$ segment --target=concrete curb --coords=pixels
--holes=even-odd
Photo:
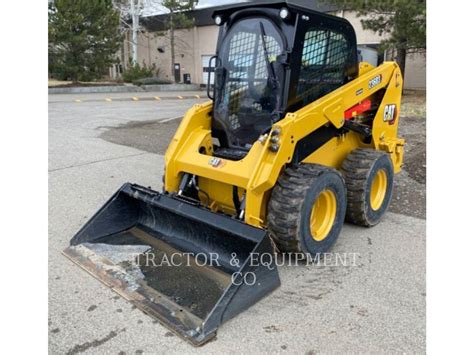
[[[200,95],[188,95],[166,96],[147,96],[143,97],[137,96],[128,97],[122,98],[124,97],[113,98],[113,97],[97,99],[73,99],[72,101],[77,103],[88,102],[115,102],[138,101],[152,101],[175,100],[183,100],[194,99],[192,100],[201,99],[207,99],[207,96],[204,94]],[[49,101],[49,104],[68,102],[68,100],[63,100],[61,101]]]
[[[157,92],[176,91],[200,91],[201,89],[199,84],[168,84],[166,85],[143,85],[142,88],[147,92],[152,92],[159,91]]]
[[[74,94],[97,93],[113,93],[136,92],[147,92],[190,91],[199,91],[201,87],[197,84],[168,84],[164,85],[149,85],[137,86],[133,85],[115,86],[103,86],[81,87],[71,87],[49,88],[48,91],[49,94]]]

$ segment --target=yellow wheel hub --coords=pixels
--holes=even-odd
[[[317,241],[321,241],[325,239],[328,235],[333,225],[336,216],[337,206],[336,197],[334,193],[330,190],[325,189],[321,192],[317,198],[312,208],[310,219],[310,229],[312,237]]]
[[[370,196],[370,205],[373,210],[378,210],[382,205],[385,198],[387,187],[388,181],[387,176],[385,171],[381,169],[382,170],[378,170],[373,180],[371,185]]]

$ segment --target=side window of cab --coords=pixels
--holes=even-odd
[[[321,97],[343,85],[346,80],[346,68],[350,53],[349,43],[344,34],[328,29],[318,28],[308,29],[305,35],[297,90],[297,94],[303,101],[304,105],[313,101]]]

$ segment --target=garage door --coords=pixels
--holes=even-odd
[[[202,66],[203,72],[202,83],[207,84],[208,80],[208,76],[210,75],[210,82],[214,84],[214,72],[215,68],[213,67],[209,67],[209,61],[212,56],[213,55],[203,55],[202,58]],[[215,61],[213,60],[212,64],[214,65]]]

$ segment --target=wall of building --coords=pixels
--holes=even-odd
[[[215,47],[217,42],[218,30],[217,26],[203,26],[189,29],[175,30],[175,63],[179,63],[181,68],[181,80],[183,80],[183,74],[190,73],[192,83],[201,83],[203,71],[202,68],[202,55],[213,55],[215,52]],[[171,54],[171,49],[169,35],[159,36],[153,33],[144,32],[139,34],[138,39],[138,63],[149,65],[155,64],[159,71],[159,76],[168,79],[173,79],[174,75],[172,71]],[[125,41],[124,46],[125,58],[131,58],[131,50],[129,42]]]
[[[404,81],[404,87],[408,89],[413,89],[422,90],[426,89],[426,53],[416,53],[414,54],[409,54],[406,59],[406,63]]]

